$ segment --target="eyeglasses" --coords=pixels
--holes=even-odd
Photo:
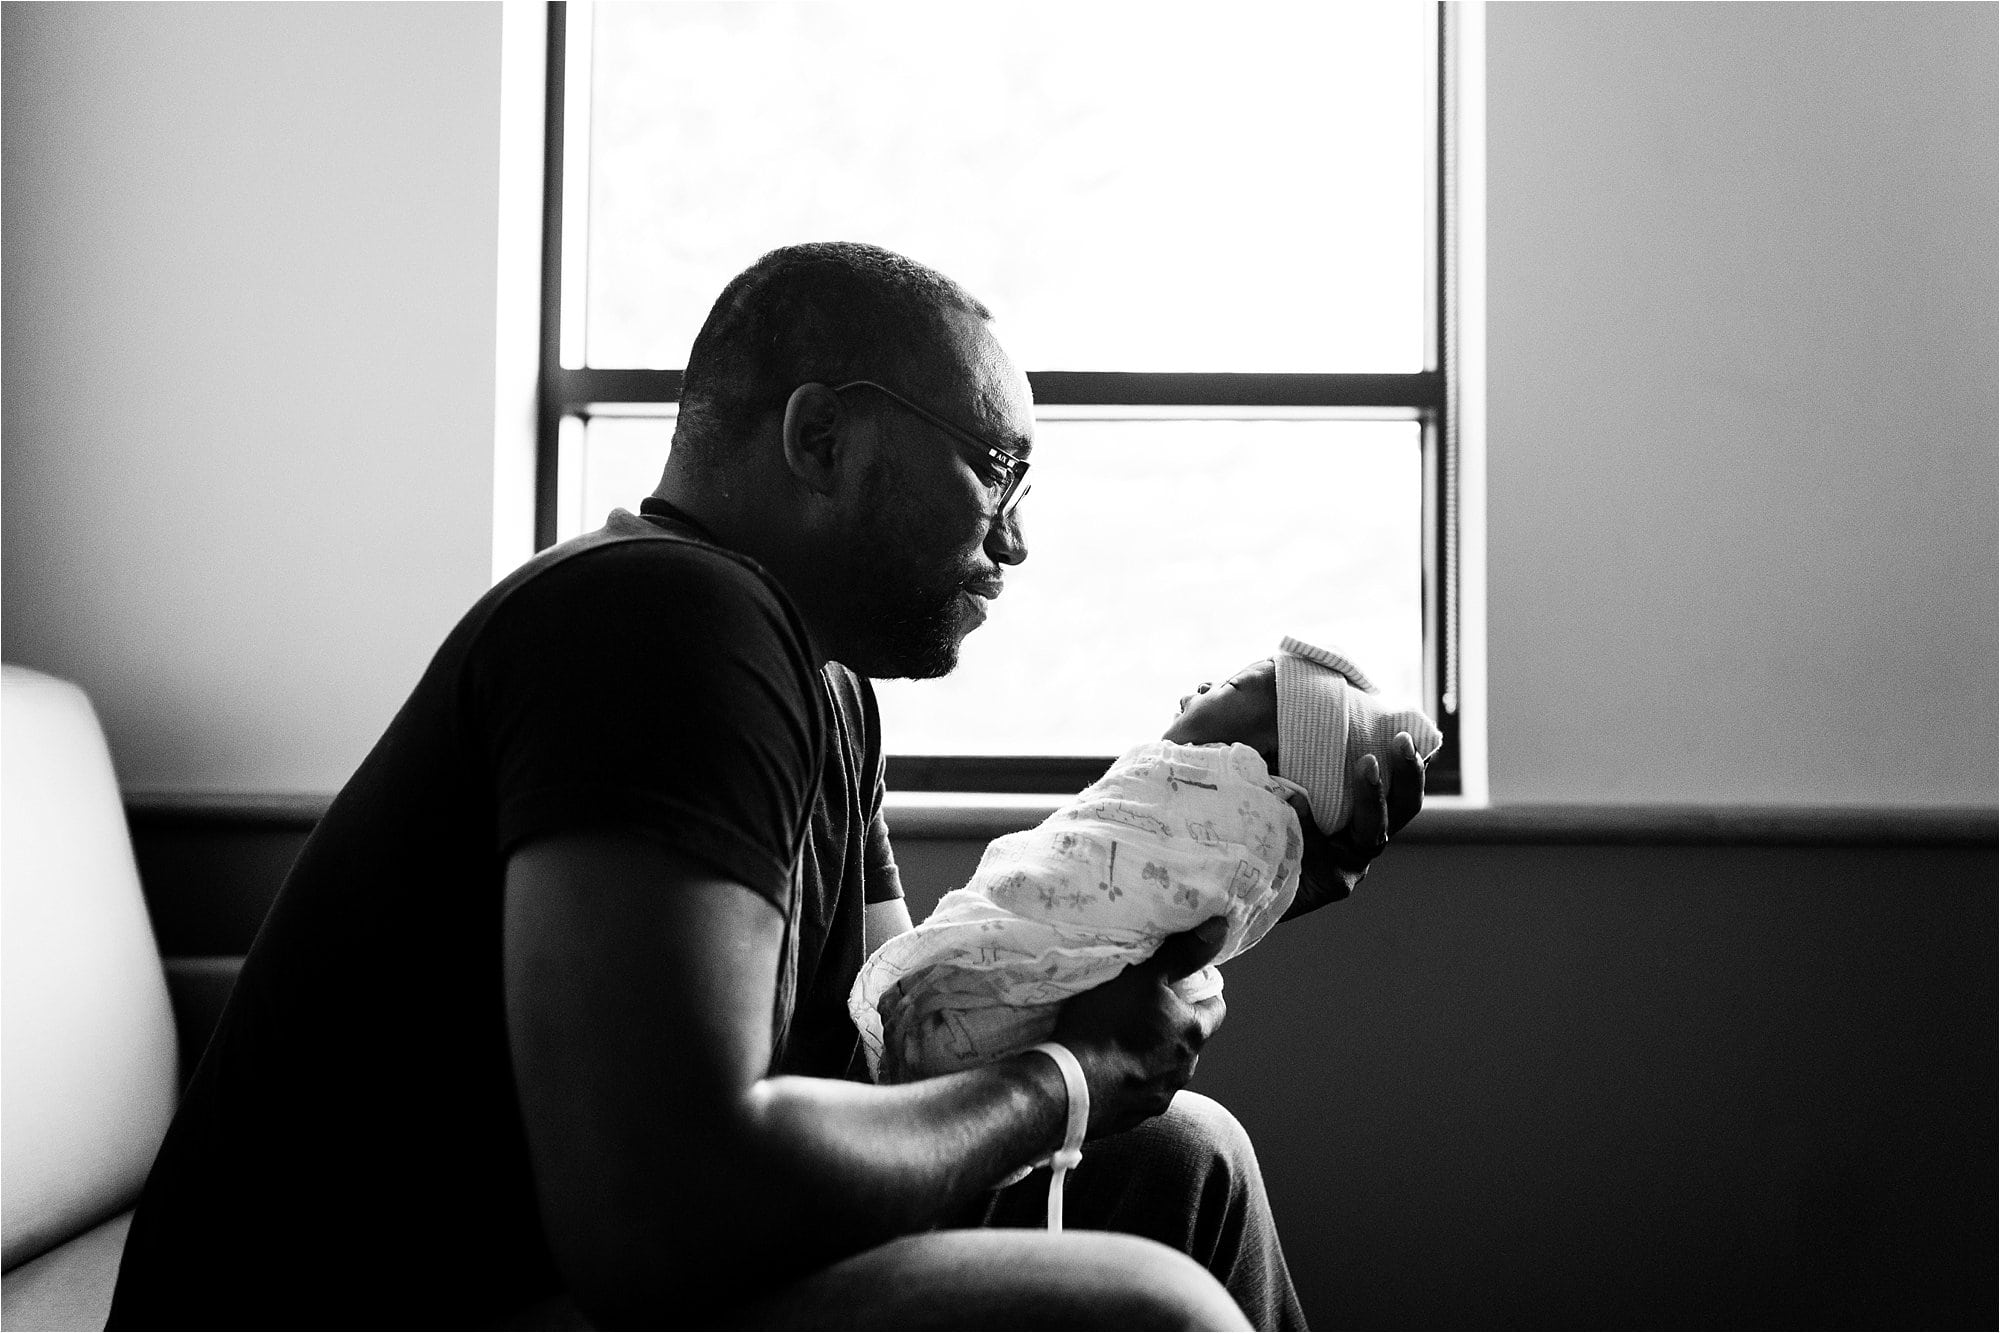
[[[1028,460],[989,442],[956,425],[877,382],[863,379],[834,386],[835,394],[862,387],[873,389],[972,449],[978,459],[1000,474],[995,518],[1004,518],[1012,514],[1029,490],[1025,480],[1030,464]]]

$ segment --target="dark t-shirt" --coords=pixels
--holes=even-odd
[[[594,827],[644,835],[698,858],[776,904],[787,918],[773,1072],[862,1077],[844,999],[861,962],[863,902],[901,896],[880,810],[883,764],[871,687],[836,663],[819,670],[805,625],[781,589],[752,562],[701,541],[690,524],[616,511],[603,529],[538,556],[483,597],[452,631],[401,711],[316,828],[271,910],[150,1175],[127,1245],[112,1313],[113,1327],[481,1326],[560,1288],[541,1229],[511,1072],[502,1002],[502,871],[510,849],[539,836]]]

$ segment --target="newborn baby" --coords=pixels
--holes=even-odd
[[[1434,754],[1442,738],[1424,713],[1384,708],[1371,682],[1343,656],[1287,638],[1277,658],[1254,664],[1221,688],[1191,694],[1165,738],[1129,749],[1099,780],[1036,827],[990,843],[969,885],[946,894],[926,922],[888,941],[865,962],[848,1000],[872,1072],[879,1082],[909,1081],[982,1064],[1049,1038],[1061,1003],[1152,954],[1166,937],[1222,915],[1229,926],[1216,965],[1252,947],[1285,913],[1297,888],[1303,841],[1289,796],[1304,796],[1319,829],[1332,834],[1352,817],[1354,776],[1364,753],[1386,766],[1393,736],[1409,732],[1420,757]],[[1222,978],[1214,963],[1176,985],[1189,1001],[1219,992]]]

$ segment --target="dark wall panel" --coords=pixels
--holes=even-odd
[[[1994,855],[1776,849],[1408,848],[1382,866],[1361,896],[1284,929],[1229,969],[1230,1022],[1205,1059],[1198,1085],[1237,1109],[1260,1145],[1309,1313],[1320,1323],[1368,1326],[1994,1326]]]
[[[136,859],[147,896],[155,934],[163,955],[224,955],[245,953],[273,899],[308,836],[311,827],[205,825],[194,821],[160,821],[137,817],[131,820]]]

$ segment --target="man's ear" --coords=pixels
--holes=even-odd
[[[838,396],[828,385],[808,382],[797,387],[787,400],[782,426],[782,445],[787,469],[811,491],[829,494],[834,488],[843,443],[840,436],[842,406]]]

